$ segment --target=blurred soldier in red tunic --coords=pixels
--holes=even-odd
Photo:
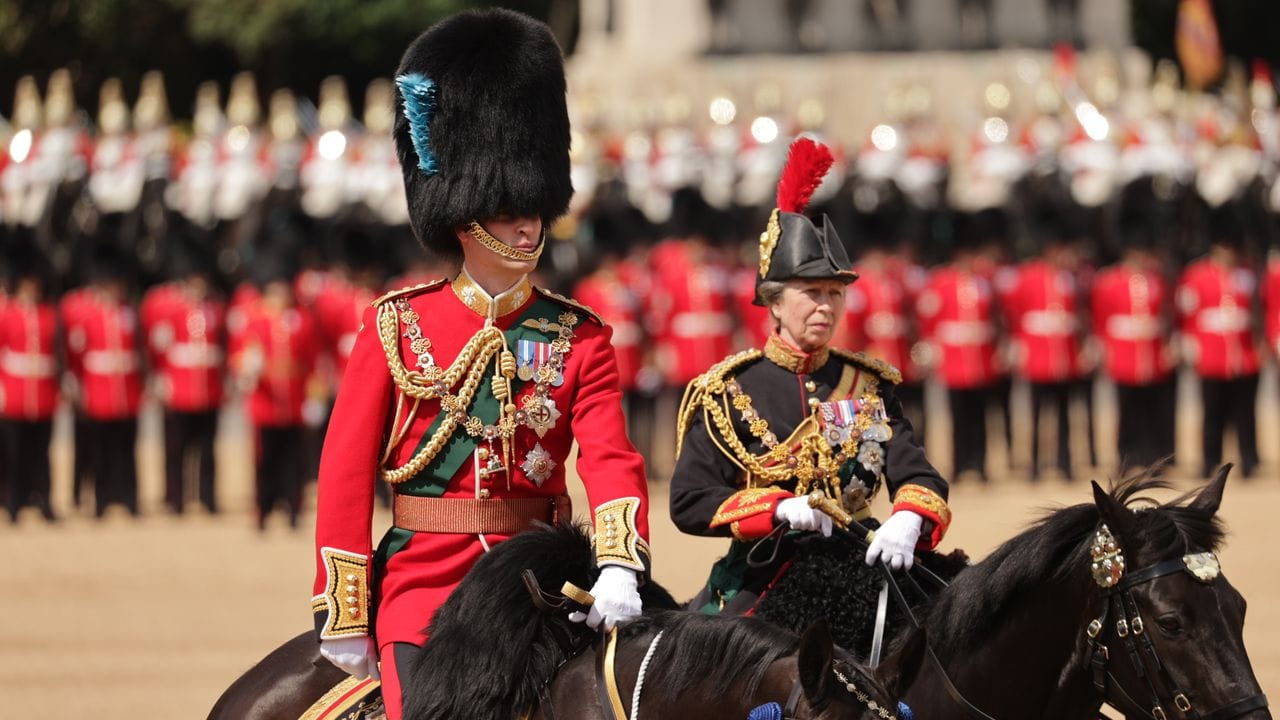
[[[56,520],[51,506],[49,449],[53,419],[59,398],[60,331],[56,305],[45,296],[51,274],[47,262],[26,236],[5,247],[5,268],[11,295],[0,306],[0,416],[4,419],[0,441],[4,444],[5,472],[9,481],[6,503],[10,519],[16,522],[19,511],[29,505],[38,508],[47,522]]]
[[[1119,415],[1117,446],[1121,467],[1149,467],[1174,453],[1176,389],[1172,291],[1161,260],[1154,252],[1171,227],[1168,209],[1154,194],[1152,178],[1143,178],[1127,185],[1122,194],[1120,212],[1121,260],[1099,272],[1092,290],[1093,330],[1102,345],[1104,370],[1116,386]]]
[[[401,673],[418,653],[432,616],[486,549],[535,522],[567,518],[566,465],[572,443],[579,445],[578,467],[596,522],[598,579],[590,590],[595,600],[587,622],[610,627],[640,614],[638,585],[648,568],[648,512],[644,462],[627,441],[611,329],[579,304],[532,287],[527,277],[545,246],[543,229],[564,212],[570,199],[569,130],[561,52],[545,25],[508,10],[462,12],[434,26],[409,47],[397,75],[395,139],[410,202],[413,233],[437,254],[463,258],[462,270],[452,279],[389,293],[365,311],[326,437],[319,478],[313,606],[321,655],[359,677],[379,670],[389,718],[401,718]],[[375,482],[394,486],[393,525],[375,554],[370,531]],[[417,682],[472,682],[466,656],[450,667],[415,666]],[[500,675],[524,671],[503,657],[479,659]]]
[[[1200,379],[1204,416],[1202,435],[1203,473],[1206,478],[1221,464],[1223,435],[1228,424],[1234,427],[1241,456],[1241,472],[1247,478],[1254,473],[1259,462],[1256,439],[1256,393],[1261,360],[1258,351],[1254,320],[1260,288],[1257,273],[1248,263],[1246,248],[1247,231],[1244,210],[1239,201],[1231,200],[1209,211],[1205,228],[1211,243],[1208,255],[1190,263],[1183,272],[1177,288],[1176,301],[1185,354]]]
[[[986,411],[1001,375],[997,359],[998,329],[998,306],[990,279],[976,271],[981,234],[973,225],[978,221],[972,214],[958,217],[952,262],[934,271],[917,301],[917,312],[922,340],[930,346],[928,354],[937,358],[940,378],[947,392],[952,418],[953,476],[959,481],[964,475],[975,474],[986,481],[987,420]]]
[[[280,249],[254,258],[254,280],[262,295],[232,311],[243,316],[228,319],[228,326],[235,328],[231,337],[229,365],[240,387],[248,390],[247,409],[255,430],[257,525],[264,530],[267,517],[279,502],[284,504],[291,527],[297,527],[301,506],[301,496],[307,465],[302,436],[308,420],[314,420],[322,405],[322,387],[317,383],[316,362],[321,350],[321,335],[310,312],[298,303],[291,282],[296,270],[287,249]]]
[[[214,261],[210,251],[193,243],[171,243],[169,250],[170,282],[156,286],[144,296],[141,311],[155,387],[165,410],[165,504],[175,513],[183,513],[188,485],[196,486],[199,500],[209,512],[216,513],[214,438],[224,395],[223,383],[226,341],[225,322],[226,304],[214,287]],[[195,483],[189,483],[186,468],[190,463],[196,467]]]
[[[1016,372],[1029,383],[1032,406],[1030,478],[1034,481],[1040,477],[1040,438],[1041,412],[1047,402],[1056,409],[1056,466],[1066,480],[1072,478],[1070,405],[1072,398],[1091,393],[1084,356],[1085,322],[1087,289],[1081,285],[1080,261],[1077,245],[1079,235],[1072,225],[1067,208],[1043,207],[1035,222],[1042,241],[1039,255],[1018,266],[1010,292],[1003,299],[1013,342],[1012,356]]]
[[[87,470],[93,475],[95,484],[95,514],[101,517],[110,503],[121,503],[133,515],[139,514],[135,452],[138,414],[143,386],[141,366],[142,332],[136,310],[128,300],[124,259],[115,251],[100,247],[88,271],[91,280],[87,291],[64,298],[63,311],[69,367],[83,408],[85,437],[76,447],[87,455]]]

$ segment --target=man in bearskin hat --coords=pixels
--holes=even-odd
[[[57,307],[47,296],[52,273],[47,260],[35,245],[30,232],[18,231],[5,248],[5,273],[10,296],[0,304],[0,421],[0,441],[3,445],[4,472],[8,477],[7,509],[11,520],[16,522],[19,511],[27,505],[37,507],[47,522],[56,520],[51,506],[49,449],[53,419],[59,399],[59,363],[62,352]]]
[[[545,247],[544,228],[566,211],[571,193],[566,89],[561,52],[547,26],[512,11],[485,10],[459,13],[430,28],[407,49],[397,75],[395,136],[415,235],[430,251],[462,258],[456,277],[386,294],[365,311],[329,425],[320,467],[313,608],[323,656],[357,676],[380,671],[389,718],[402,714],[401,673],[429,639],[424,631],[440,606],[486,549],[537,522],[553,522],[570,516],[564,470],[572,443],[579,444],[577,470],[586,487],[596,528],[597,578],[590,615],[574,618],[609,628],[640,613],[639,583],[649,568],[647,491],[643,461],[626,437],[610,328],[583,306],[530,285],[528,277]],[[375,482],[393,486],[393,525],[375,554],[370,537]],[[471,681],[463,669],[419,667],[436,682]],[[504,659],[484,658],[490,671]],[[517,675],[523,666],[497,671]]]
[[[193,460],[196,468],[195,480],[199,501],[211,513],[216,513],[214,439],[224,393],[226,334],[226,303],[216,288],[216,266],[213,252],[195,228],[184,228],[185,234],[173,233],[168,242],[168,281],[147,291],[140,310],[157,395],[164,407],[165,447],[165,503],[172,512],[182,514],[187,493],[187,459]]]
[[[1223,438],[1227,424],[1234,426],[1240,453],[1242,476],[1249,477],[1256,471],[1259,461],[1256,439],[1256,398],[1261,361],[1258,338],[1253,320],[1258,307],[1259,277],[1248,261],[1247,246],[1250,233],[1242,200],[1230,199],[1216,207],[1207,208],[1204,227],[1211,244],[1207,255],[1190,263],[1183,272],[1176,289],[1176,305],[1183,344],[1183,353],[1199,377],[1204,414],[1202,426],[1202,470],[1207,478],[1222,461]]]
[[[787,583],[783,568],[794,558],[799,538],[790,538],[772,564],[752,567],[746,557],[753,543],[784,524],[808,537],[832,534],[832,513],[868,522],[871,501],[884,485],[895,508],[865,552],[866,566],[883,560],[895,568],[910,567],[916,550],[934,549],[948,528],[947,484],[926,458],[894,393],[902,375],[883,360],[829,346],[837,322],[843,313],[846,285],[857,278],[832,223],[825,215],[816,222],[803,214],[809,197],[831,164],[830,151],[805,138],[795,141],[778,190],[778,202],[760,239],[756,302],[770,310],[776,329],[763,346],[725,357],[688,385],[677,429],[677,462],[670,495],[672,520],[685,533],[733,538],[728,554],[716,563],[694,606],[706,613],[754,614],[797,629],[825,617],[836,626],[834,636],[842,646],[864,653],[870,645],[872,618],[864,613],[879,592],[879,575],[866,567],[847,585],[832,577],[826,600]]]
[[[1172,235],[1172,208],[1156,194],[1157,180],[1148,176],[1132,181],[1121,191],[1119,229],[1122,246],[1120,261],[1098,272],[1091,294],[1093,329],[1102,350],[1102,369],[1116,386],[1119,420],[1116,446],[1122,467],[1149,467],[1174,454],[1176,406],[1176,355],[1172,346],[1173,296],[1162,260],[1156,253],[1158,240]]]

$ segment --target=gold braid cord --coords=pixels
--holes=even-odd
[[[853,352],[838,348],[831,348],[832,352],[838,356],[872,371],[885,381],[895,386],[902,382],[902,375],[898,368],[883,360],[863,352]]]
[[[452,364],[437,379],[431,380],[426,373],[408,369],[401,359],[399,328],[400,318],[394,303],[385,303],[378,308],[378,331],[393,381],[402,393],[416,400],[428,400],[441,398],[440,388],[453,388],[465,376],[461,390],[456,396],[459,406],[452,411],[440,408],[446,415],[426,446],[401,467],[380,471],[384,480],[392,484],[398,484],[414,476],[432,462],[452,436],[461,421],[466,420],[465,408],[469,406],[484,377],[489,360],[504,347],[504,339],[500,330],[493,327],[487,327],[476,333],[467,343]]]
[[[484,247],[494,253],[506,258],[522,262],[536,261],[541,255],[546,245],[545,234],[539,241],[537,248],[532,252],[525,252],[508,245],[490,234],[478,221],[472,221],[467,228],[468,233]]]
[[[764,354],[758,349],[749,349],[728,357],[715,365],[689,383],[682,398],[677,417],[677,432],[675,456],[678,460],[687,433],[695,413],[701,408],[708,393],[724,393],[724,378],[727,373],[747,363],[759,358]]]

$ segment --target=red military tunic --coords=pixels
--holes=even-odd
[[[49,302],[33,303],[16,298],[0,299],[0,404],[0,413],[5,419],[27,421],[51,421],[57,407],[59,388],[57,349],[59,328],[56,308]]]
[[[649,308],[650,328],[654,335],[658,364],[668,386],[683,386],[732,351],[733,339],[732,301],[729,271],[710,256],[710,251],[702,246],[671,240],[656,246],[650,256],[655,278]]]
[[[317,358],[321,349],[320,337],[310,312],[299,306],[276,309],[269,307],[262,299],[244,305],[236,310],[244,316],[229,323],[240,328],[231,339],[231,367],[239,376],[251,378],[252,386],[248,400],[249,416],[256,426],[285,427],[303,425],[303,406],[308,397],[315,377]]]
[[[645,342],[642,320],[642,306],[639,295],[627,285],[618,269],[608,267],[582,279],[574,289],[573,296],[584,305],[597,313],[613,330],[612,343],[616,354],[620,388],[624,393],[637,389],[639,374],[644,362]]]
[[[340,380],[349,361],[356,337],[361,325],[361,318],[364,311],[377,296],[374,291],[356,284],[335,278],[324,285],[314,302],[315,316],[327,343],[326,351],[332,357],[335,379]]]
[[[67,341],[68,365],[79,384],[85,416],[94,420],[118,420],[136,417],[140,406],[143,382],[139,353],[142,346],[137,311],[126,303],[92,291],[69,294],[63,301],[63,314]]]
[[[1140,268],[1125,264],[1118,264],[1100,271],[1092,291],[1092,311],[1094,332],[1101,342],[1105,372],[1114,382],[1126,385],[1149,385],[1167,379],[1174,369],[1167,348],[1170,333],[1171,299],[1168,284],[1156,266]]]
[[[1230,379],[1257,374],[1260,367],[1260,358],[1255,345],[1252,323],[1255,297],[1259,289],[1256,272],[1243,264],[1227,267],[1209,258],[1204,258],[1188,265],[1177,287],[1177,308],[1183,337],[1189,357],[1197,373],[1202,377],[1217,379]]]
[[[847,287],[845,304],[845,316],[832,345],[862,352],[900,369],[903,381],[912,382],[921,376],[911,357],[912,333],[908,318],[909,297],[901,279],[887,267],[861,263],[858,268],[859,279]]]
[[[141,311],[151,363],[161,380],[161,396],[166,407],[183,412],[205,412],[221,407],[223,395],[223,380],[225,360],[226,304],[216,297],[197,298],[174,282],[154,287],[144,298]]]
[[[1022,376],[1034,383],[1059,383],[1079,379],[1082,374],[1081,352],[1082,347],[1079,317],[1083,305],[1080,287],[1072,272],[1041,260],[1031,260],[1018,268],[1012,288],[1004,299],[1006,311],[1016,348],[1014,355],[1017,368]]]
[[[946,387],[954,389],[968,389],[984,387],[996,382],[1000,374],[997,359],[997,336],[994,295],[990,281],[977,273],[953,266],[947,266],[939,269],[932,275],[917,301],[917,310],[922,338],[932,344],[940,354],[941,379]]]
[[[463,272],[453,283],[438,282],[389,294],[366,310],[328,430],[320,467],[313,607],[321,640],[369,634],[368,604],[377,598],[377,643],[407,642],[421,644],[433,614],[489,545],[505,540],[509,535],[390,529],[375,559],[370,531],[375,484],[385,478],[395,486],[398,519],[401,500],[435,498],[477,500],[556,498],[565,494],[565,464],[575,439],[579,447],[577,466],[597,522],[597,562],[644,570],[647,563],[647,491],[643,461],[626,437],[610,328],[577,305],[535,289],[525,281],[492,299]],[[489,471],[501,456],[502,440],[487,442],[466,432],[469,425],[497,427],[500,406],[489,389],[496,355],[505,342],[513,354],[525,357],[530,343],[549,343],[564,350],[560,384],[545,385],[552,411],[541,437],[526,422],[535,414],[517,415],[507,473]],[[402,375],[394,378],[388,367],[431,373],[456,365],[463,373],[480,372],[474,396],[462,401],[466,383],[449,379],[415,384]],[[515,405],[530,409],[536,385],[518,374],[512,385]],[[441,414],[442,392],[449,405],[460,402],[460,415]]]
[[[769,309],[755,304],[757,267],[743,267],[737,272],[733,288],[734,302],[744,335],[746,347],[762,347],[775,330],[775,322]],[[833,345],[840,344],[833,341]]]

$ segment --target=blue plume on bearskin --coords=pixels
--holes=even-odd
[[[912,710],[904,701],[898,701],[898,710],[897,714],[898,720],[914,720],[914,715]]]
[[[396,82],[403,98],[403,111],[409,123],[409,132],[411,141],[418,158],[418,167],[430,177],[439,172],[437,159],[431,148],[431,122],[437,107],[437,87],[433,81],[420,73],[410,73],[396,77]]]

